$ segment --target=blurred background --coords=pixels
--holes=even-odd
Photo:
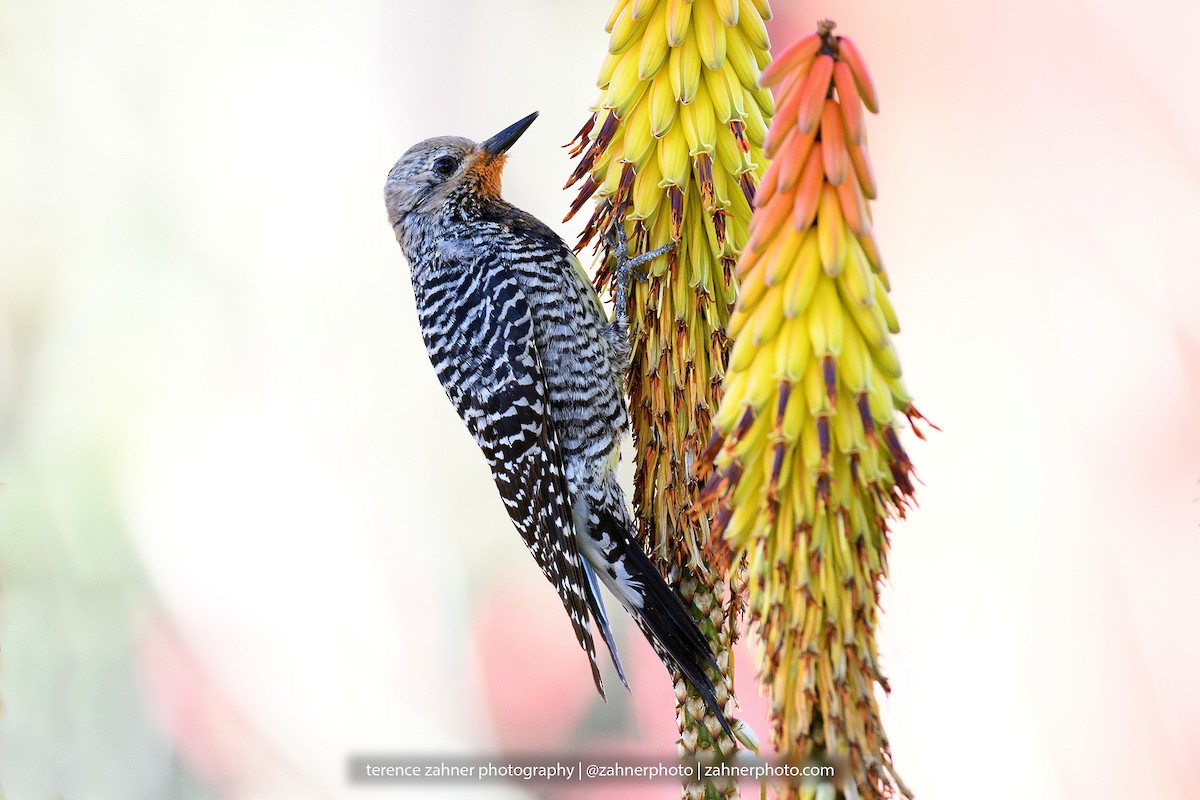
[[[671,754],[674,704],[666,674],[635,630],[619,630],[635,690],[600,703],[558,602],[511,528],[478,452],[443,395],[422,348],[405,263],[387,225],[380,191],[389,166],[417,139],[450,133],[482,139],[535,109],[542,115],[511,154],[506,197],[555,225],[567,208],[565,143],[584,121],[605,47],[610,0],[207,2],[0,0],[0,796],[8,800],[338,798],[392,792],[345,785],[345,757],[351,752],[471,752],[624,746]],[[882,114],[868,123],[881,196],[873,210],[904,331],[898,341],[910,391],[942,432],[914,446],[921,506],[896,528],[880,646],[894,691],[883,706],[897,766],[919,798],[1200,797],[1200,528],[1200,58],[1200,10],[1190,2],[1117,1],[830,3],[776,3],[776,48],[832,16],[863,50],[881,92]],[[765,742],[769,733],[747,651],[736,675],[747,716]],[[676,797],[671,784],[621,784],[620,797]],[[439,789],[437,796],[523,796],[494,786]],[[573,241],[585,215],[557,230]]]

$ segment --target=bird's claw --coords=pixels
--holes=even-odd
[[[675,246],[674,242],[670,242],[651,251],[644,252],[632,258],[628,257],[628,243],[623,224],[617,223],[610,230],[608,238],[611,250],[616,260],[616,267],[615,278],[619,289],[627,290],[632,278],[642,282],[647,282],[650,277],[649,273],[637,269],[672,250]]]
[[[670,242],[651,251],[644,252],[631,259],[627,259],[624,265],[625,269],[633,274],[631,276],[640,282],[645,282],[649,280],[650,276],[648,272],[635,269],[642,265],[648,263],[674,249],[674,242]]]
[[[628,255],[628,243],[624,229],[624,225],[618,222],[610,231],[608,237],[610,248],[617,262],[614,276],[614,322],[622,332],[628,327],[628,294],[631,281],[634,277],[640,282],[648,281],[650,277],[648,273],[636,269],[670,251],[674,246],[674,241],[653,250],[642,253],[631,259]]]

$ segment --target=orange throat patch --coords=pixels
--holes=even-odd
[[[474,176],[480,194],[493,198],[499,198],[501,194],[501,179],[503,168],[507,159],[507,154],[490,155],[480,152],[467,170]]]

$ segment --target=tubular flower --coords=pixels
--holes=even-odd
[[[833,23],[823,22],[817,31],[782,52],[761,74],[762,85],[778,87],[778,111],[763,146],[772,163],[761,180],[749,241],[736,266],[741,289],[727,330],[733,342],[715,434],[701,462],[700,473],[715,466],[700,501],[717,508],[711,529],[723,537],[726,558],[745,565],[750,616],[761,636],[761,675],[770,697],[776,749],[789,758],[843,758],[864,799],[907,793],[895,775],[874,692],[875,684],[889,688],[879,665],[874,638],[880,581],[885,577],[889,519],[903,515],[913,492],[913,467],[899,439],[899,413],[921,420],[902,382],[900,364],[890,336],[900,330],[888,295],[889,283],[874,238],[869,204],[877,192],[867,153],[863,109],[878,111],[876,91],[858,51],[849,39],[832,35]]]
[[[628,384],[637,463],[634,503],[641,534],[662,566],[678,584],[709,637],[725,676],[717,681],[719,697],[729,697],[728,666],[733,614],[723,604],[724,586],[702,563],[702,550],[709,536],[707,520],[689,514],[701,484],[692,470],[712,432],[711,415],[718,406],[728,349],[725,332],[737,290],[733,270],[747,240],[755,187],[765,165],[761,152],[774,106],[771,89],[758,86],[761,67],[769,61],[769,41],[763,21],[771,16],[766,0],[618,0],[608,24],[609,50],[597,81],[602,93],[589,120],[569,146],[579,161],[567,184],[580,186],[567,219],[595,197],[594,209],[576,249],[593,241],[606,252],[597,276],[599,287],[608,282],[614,263],[609,251],[614,225],[623,226],[632,255],[674,242],[674,249],[649,264],[645,281],[635,281],[630,294],[632,354]],[[718,744],[719,728],[682,683],[677,684],[682,743],[689,753],[712,749]]]

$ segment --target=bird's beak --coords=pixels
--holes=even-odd
[[[538,112],[534,112],[508,127],[482,143],[481,150],[489,156],[495,156],[505,153],[520,137],[528,128],[538,116]]]

